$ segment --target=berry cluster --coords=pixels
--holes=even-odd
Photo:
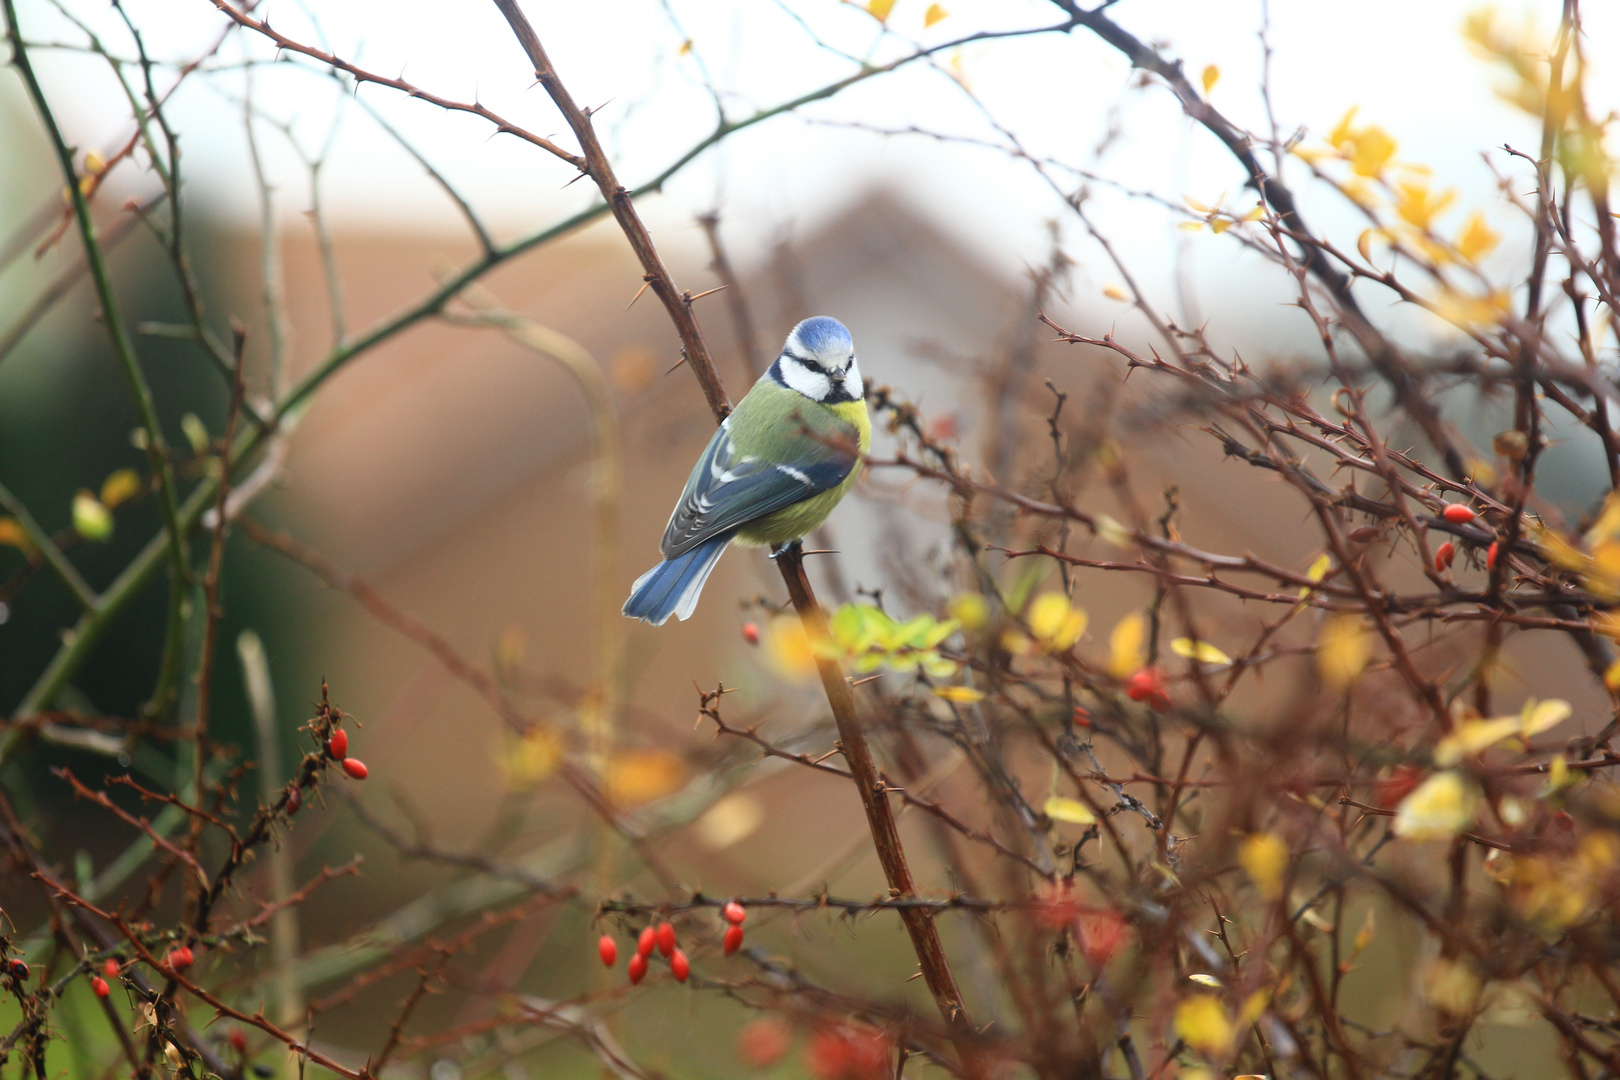
[[[648,973],[649,959],[655,949],[668,960],[671,972],[678,982],[686,982],[690,974],[690,962],[683,950],[678,947],[676,929],[668,920],[643,928],[638,937],[636,950],[628,962],[627,972],[632,984],[639,984]],[[723,906],[721,913],[727,925],[723,940],[723,954],[730,957],[742,947],[744,933],[742,925],[747,919],[747,909],[734,899]],[[598,954],[605,967],[614,967],[618,957],[618,944],[611,934],[602,934],[597,943]]]

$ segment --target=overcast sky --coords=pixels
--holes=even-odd
[[[694,242],[693,213],[722,204],[731,241],[745,260],[791,229],[809,226],[877,182],[901,188],[950,229],[1013,272],[1043,254],[1046,220],[1065,213],[1055,194],[1025,165],[996,152],[912,137],[883,137],[838,125],[911,126],[978,137],[998,137],[946,70],[957,70],[990,112],[1038,155],[1050,155],[1170,198],[1249,205],[1236,164],[1208,134],[1189,123],[1163,87],[1122,94],[1133,77],[1120,55],[1085,31],[972,45],[738,135],[688,168],[646,209],[666,243]],[[612,0],[568,4],[531,0],[525,6],[576,100],[595,107],[624,182],[639,183],[704,135],[715,120],[704,72],[723,90],[732,115],[771,105],[850,73],[852,62],[817,44],[879,60],[978,31],[1057,22],[1059,11],[1041,0],[949,0],[948,17],[925,29],[926,0],[897,0],[885,36],[874,18],[839,0]],[[1459,30],[1472,0],[1366,0],[1353,6],[1310,0],[1272,0],[1273,95],[1284,132],[1306,126],[1319,140],[1352,105],[1400,140],[1400,158],[1433,167],[1438,181],[1463,193],[1447,227],[1460,227],[1464,205],[1484,207],[1511,239],[1513,223],[1479,154],[1505,142],[1533,148],[1535,127],[1494,95],[1501,76],[1471,53]],[[541,134],[567,133],[492,3],[469,0],[270,0],[259,7],[279,30],[449,98],[478,101]],[[287,123],[308,154],[318,152],[339,109],[342,125],[323,180],[327,202],[339,223],[369,227],[457,229],[455,211],[422,170],[313,64],[256,70],[255,102]],[[452,114],[372,85],[360,93],[433,161],[506,236],[537,227],[593,196],[559,161],[473,117]],[[1119,24],[1182,60],[1194,78],[1210,63],[1221,69],[1211,99],[1240,124],[1263,131],[1259,0],[1123,0],[1109,10]],[[243,73],[228,69],[187,84],[173,102],[194,195],[223,215],[257,215],[241,120]],[[1218,303],[1236,288],[1228,271],[1244,259],[1229,240],[1185,233],[1152,205],[1103,194],[1095,204],[1100,222],[1169,307],[1175,253],[1189,254],[1202,294]],[[124,137],[122,95],[95,58],[56,53],[42,65],[80,145],[110,145]],[[186,57],[219,33],[223,20],[209,0],[125,0],[155,56]],[[290,219],[308,207],[305,172],[282,134],[263,124],[258,129]],[[35,41],[79,41],[83,37],[41,0],[22,0],[24,32]],[[1599,60],[1620,45],[1620,4],[1588,4],[1589,55]],[[118,53],[129,54],[129,40],[104,0],[66,0]],[[1101,290],[1118,278],[1093,248],[1074,240],[1082,264],[1075,288]],[[1324,194],[1306,200],[1319,225],[1357,227],[1352,212]],[[269,44],[251,35],[222,49],[219,64],[273,56]],[[1504,7],[1504,17],[1554,25],[1557,2]],[[1600,67],[1593,82],[1598,113],[1615,102],[1613,70]],[[1104,156],[1092,152],[1112,123],[1121,133]]]

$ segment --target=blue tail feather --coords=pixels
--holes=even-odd
[[[691,615],[708,576],[733,537],[728,533],[713,538],[674,558],[663,561],[637,579],[622,609],[624,615],[660,626],[673,614],[683,621]]]

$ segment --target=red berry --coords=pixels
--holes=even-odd
[[[685,983],[690,973],[690,966],[688,960],[683,951],[677,948],[670,954],[670,965],[671,971],[677,981]]]
[[[638,953],[630,959],[628,966],[628,974],[632,984],[638,984],[645,976],[648,970],[648,960],[644,954]]]
[[[1466,505],[1460,504],[1448,504],[1442,508],[1441,515],[1448,522],[1459,525],[1470,523],[1477,518],[1476,512]]]
[[[369,771],[366,765],[358,759],[352,758],[346,758],[342,760],[342,768],[352,779],[363,780],[367,778]]]
[[[290,788],[288,793],[286,805],[287,812],[289,816],[297,814],[301,808],[303,800],[302,790],[299,786],[295,785]]]
[[[1553,820],[1557,824],[1559,828],[1567,832],[1573,832],[1575,825],[1573,817],[1567,810],[1559,810],[1554,816]]]
[[[1388,776],[1378,781],[1374,790],[1374,802],[1383,809],[1393,809],[1415,789],[1424,777],[1423,770],[1413,765],[1402,764],[1394,767]]]
[[[743,942],[744,934],[742,925],[731,925],[725,932],[723,944],[723,955],[730,956],[739,950]]]
[[[604,966],[611,967],[615,964],[618,952],[617,944],[611,935],[603,934],[598,941],[598,952]]]
[[[666,921],[659,924],[656,931],[656,942],[659,952],[666,957],[670,956],[676,947],[676,930],[670,922]]]
[[[744,923],[747,917],[747,910],[743,905],[734,900],[724,905],[721,912],[726,921],[737,925]]]
[[[791,1033],[786,1024],[776,1017],[766,1017],[751,1023],[742,1029],[737,1038],[737,1050],[742,1059],[756,1069],[766,1069],[777,1063],[786,1053],[790,1047]]]
[[[9,973],[14,977],[20,980],[28,980],[30,972],[29,967],[22,959],[12,959],[8,965]]]
[[[1083,706],[1076,705],[1073,711],[1072,721],[1075,726],[1083,728],[1090,728],[1092,725],[1091,715],[1088,709]]]
[[[1452,542],[1446,541],[1437,548],[1434,558],[1435,572],[1442,572],[1451,566],[1455,557],[1455,547]]]
[[[90,980],[90,984],[93,991],[98,998],[106,998],[110,993],[110,988],[108,982],[100,976],[93,976]]]
[[[341,761],[347,757],[349,742],[348,733],[342,729],[338,729],[333,732],[328,741],[327,747],[331,757]]]
[[[751,621],[744,624],[741,631],[744,639],[749,645],[758,645],[761,638],[760,630],[757,623]]]
[[[188,968],[194,963],[194,952],[189,946],[180,946],[169,951],[166,959],[168,966],[178,971]]]
[[[841,1027],[817,1032],[806,1048],[807,1065],[812,1076],[819,1080],[882,1080],[892,1074],[888,1040],[882,1033],[853,1027]]]
[[[1126,680],[1126,694],[1133,700],[1146,702],[1156,709],[1163,710],[1169,707],[1170,702],[1166,688],[1163,674],[1158,668],[1141,668]]]
[[[233,1029],[230,1033],[227,1038],[228,1043],[232,1049],[238,1053],[245,1053],[247,1049],[247,1038],[244,1032],[240,1029]]]
[[[651,954],[656,944],[656,934],[653,926],[648,924],[639,935],[637,946],[637,954],[644,958]]]
[[[1488,547],[1486,559],[1486,564],[1488,569],[1494,569],[1499,555],[1500,546],[1498,541],[1493,541]]]
[[[117,959],[113,958],[109,958],[104,962],[103,969],[104,973],[109,978],[116,978],[120,975],[121,968]]]

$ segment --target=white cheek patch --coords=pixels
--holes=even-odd
[[[792,389],[816,401],[822,401],[829,395],[831,388],[830,379],[825,375],[814,372],[790,356],[784,354],[779,360],[784,383]]]
[[[851,397],[857,400],[864,398],[864,383],[858,367],[858,361],[852,356],[844,379],[844,388]]]

